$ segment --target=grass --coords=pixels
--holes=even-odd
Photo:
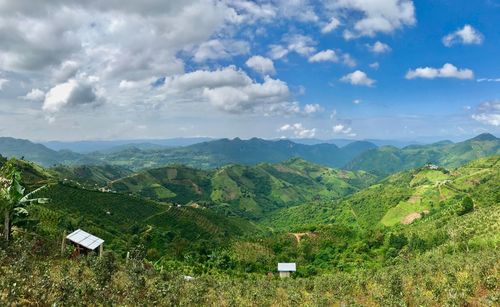
[[[395,207],[389,209],[382,219],[381,223],[386,226],[393,226],[400,223],[407,216],[412,213],[421,213],[425,210],[429,210],[430,206],[426,203],[419,202],[413,203],[408,202],[404,201],[406,202],[401,202]]]

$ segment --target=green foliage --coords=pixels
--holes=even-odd
[[[354,170],[364,170],[378,175],[385,176],[398,171],[419,167],[427,163],[432,163],[439,166],[456,167],[461,165],[469,161],[490,155],[496,155],[500,154],[500,139],[490,134],[482,134],[472,139],[459,143],[443,142],[427,145],[414,145],[408,146],[402,149],[387,146],[369,150],[361,154],[352,160],[346,165],[347,169]]]
[[[127,263],[109,254],[100,259],[93,256],[83,257],[77,261],[60,259],[55,255],[42,255],[33,253],[35,240],[19,236],[8,249],[0,249],[0,288],[4,289],[0,298],[0,305],[32,305],[36,304],[68,306],[81,305],[144,305],[179,306],[205,305],[220,306],[265,306],[298,305],[310,306],[327,305],[344,305],[395,306],[404,305],[417,306],[450,305],[456,306],[469,305],[493,306],[500,302],[500,289],[498,285],[499,259],[500,255],[498,250],[493,249],[470,252],[447,253],[436,251],[406,259],[398,255],[394,265],[375,269],[361,269],[348,273],[340,272],[305,278],[299,277],[282,280],[262,274],[247,274],[239,276],[220,275],[210,269],[208,273],[189,280],[184,278],[180,267],[174,263],[169,267],[157,268],[142,259],[143,253],[134,253]],[[226,270],[231,267],[231,255],[221,254],[209,265]]]
[[[460,209],[457,213],[459,214],[457,215],[463,215],[468,213],[474,210],[474,205],[472,199],[468,196],[466,196],[462,201]]]
[[[333,167],[341,167],[362,152],[375,147],[371,142],[354,142],[344,147],[340,148],[332,144],[307,145],[299,144],[286,140],[272,141],[255,138],[244,140],[237,138],[232,140],[224,139],[201,143],[184,147],[148,150],[126,150],[109,153],[95,153],[89,157],[117,165],[125,166],[135,170],[162,166],[172,164],[180,164],[198,168],[213,168],[234,163],[246,165],[253,165],[264,162],[271,163],[278,163],[295,157],[299,157],[312,162]]]
[[[229,165],[213,171],[199,170],[181,166],[171,166],[139,172],[111,182],[108,188],[123,193],[130,193],[155,200],[185,204],[193,202],[207,203],[221,211],[227,211],[231,214],[253,219],[259,218],[279,208],[296,205],[313,200],[332,200],[353,193],[375,181],[374,176],[364,172],[351,172],[332,169],[307,162],[301,159],[294,159],[278,164],[261,164],[253,166]]]
[[[90,163],[93,161],[98,162],[89,158],[88,158],[83,155],[68,151],[55,151],[48,148],[44,145],[33,143],[27,140],[18,139],[7,137],[0,137],[0,154],[10,158],[18,158],[22,160],[27,159],[25,160],[33,161],[47,167],[57,164],[70,163]]]
[[[364,172],[347,172],[325,168],[296,159],[279,164],[261,164],[257,166],[227,166],[214,171],[202,171],[178,166],[151,170],[130,175],[123,180],[124,190],[135,194],[96,191],[68,181],[62,181],[36,193],[36,197],[51,197],[51,203],[30,205],[30,215],[37,223],[14,229],[13,244],[0,246],[0,298],[1,305],[54,305],[187,305],[381,305],[385,306],[408,305],[496,305],[500,299],[499,279],[500,207],[498,188],[500,156],[491,156],[451,170],[420,168],[395,174],[366,188],[361,184],[374,178]],[[80,227],[105,239],[108,252],[101,258],[90,255],[75,261],[60,257],[59,246],[61,230],[71,230]],[[166,198],[179,197],[183,201],[192,200],[189,205],[181,206],[144,199],[141,193],[146,187],[155,187],[149,193],[164,193]],[[276,271],[277,262],[296,262],[298,270],[290,279],[282,280],[267,273]],[[422,215],[408,223],[401,223],[410,209]],[[241,217],[254,217],[260,214],[259,225]],[[123,258],[130,251],[128,262]],[[459,214],[465,208],[467,213]]]
[[[9,241],[11,232],[12,218],[16,215],[27,215],[28,213],[25,207],[27,204],[34,203],[44,203],[48,202],[48,198],[31,198],[31,195],[45,188],[45,185],[30,193],[25,194],[25,188],[21,182],[21,173],[17,168],[17,164],[15,160],[11,160],[4,163],[0,169],[0,212],[3,213],[4,218],[3,233],[3,238],[7,241]]]

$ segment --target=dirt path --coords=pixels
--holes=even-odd
[[[172,205],[170,206],[165,210],[150,216],[143,220],[146,221],[147,221],[157,216],[167,213],[172,207]]]
[[[307,236],[314,236],[314,234],[310,232],[306,232],[302,233],[289,233],[294,236],[298,244],[300,244],[300,242],[302,238],[302,237]]]
[[[445,200],[446,198],[442,191],[441,186],[441,184],[438,184],[438,186],[439,196],[440,200]]]

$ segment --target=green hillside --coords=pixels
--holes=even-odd
[[[193,249],[202,240],[210,241],[210,245],[221,244],[224,239],[254,232],[258,229],[244,220],[224,217],[214,212],[202,208],[180,207],[170,204],[162,204],[117,193],[110,193],[88,190],[63,184],[55,184],[48,189],[36,195],[40,197],[47,197],[51,200],[48,204],[40,205],[32,205],[29,210],[33,218],[37,221],[36,226],[39,232],[55,235],[63,229],[69,230],[83,228],[105,239],[110,248],[118,251],[130,249],[131,244],[141,243],[150,249],[156,249],[155,253],[167,254],[169,248],[178,248],[178,244],[184,245]]]
[[[21,159],[21,158],[38,163],[46,167],[58,164],[73,164],[96,163],[98,162],[86,156],[65,150],[57,151],[50,149],[43,145],[34,143],[27,140],[18,139],[7,137],[0,137],[0,155],[10,158],[12,157]]]
[[[263,163],[255,166],[229,165],[211,171],[193,169],[185,166],[174,166],[152,169],[132,174],[109,183],[109,188],[120,193],[129,193],[154,200],[187,204],[191,202],[200,202],[206,205],[216,205],[219,210],[228,210],[238,215],[253,218],[260,217],[271,211],[287,206],[291,206],[314,200],[333,200],[352,193],[374,182],[374,176],[362,171],[353,172],[338,170],[320,166],[295,158],[282,163],[274,164]]]
[[[494,305],[498,300],[500,222],[500,155],[474,160],[458,168],[446,169],[430,165],[394,174],[367,187],[362,187],[373,180],[373,176],[363,172],[349,172],[326,168],[296,158],[279,164],[260,164],[254,167],[230,165],[211,172],[178,166],[156,169],[129,175],[124,182],[138,188],[158,181],[187,199],[196,194],[200,201],[191,200],[187,207],[157,202],[124,193],[102,192],[82,188],[72,180],[64,180],[32,163],[17,161],[27,182],[31,187],[50,182],[50,188],[36,195],[51,198],[49,203],[28,205],[29,220],[16,221],[13,241],[0,250],[0,270],[5,278],[0,279],[0,286],[10,290],[0,297],[0,302],[28,303],[38,301],[69,305],[81,302],[113,302],[127,305],[144,301],[144,295],[160,304],[175,301],[185,305],[205,304],[318,305],[356,304],[361,305]],[[258,225],[241,218],[221,215],[221,207],[210,205],[214,192],[231,206],[250,210],[242,200],[246,194],[258,200],[257,205],[266,199],[288,201],[305,193],[313,197],[301,205],[264,212]],[[86,257],[77,262],[60,256],[59,243],[63,230],[69,231],[82,228],[105,239],[106,252],[104,258]],[[296,262],[299,268],[290,281],[268,276],[268,272],[275,272],[277,262]],[[128,251],[131,256],[127,263],[124,258]],[[192,280],[183,279],[185,275],[195,276]]]
[[[49,171],[31,162],[13,160],[22,174],[23,184],[30,191],[43,185],[49,185],[46,189],[40,191],[35,196],[47,198],[51,201],[42,204],[34,203],[27,206],[28,216],[15,222],[17,226],[26,227],[56,241],[63,232],[83,228],[105,239],[107,247],[117,251],[127,250],[138,244],[144,245],[153,257],[156,255],[177,254],[186,249],[195,251],[201,243],[209,246],[224,245],[228,239],[259,232],[259,227],[245,220],[234,217],[225,217],[211,210],[194,206],[179,206],[169,203],[162,203],[118,193],[102,192],[95,189],[82,188],[91,176],[83,176],[82,184],[72,180],[65,180],[52,170]],[[112,174],[116,168],[81,167],[64,169],[85,174]],[[7,160],[0,156],[0,168]]]
[[[469,161],[486,156],[500,154],[500,139],[490,134],[483,134],[469,140],[460,143],[440,142],[429,145],[412,145],[399,149],[395,147],[386,146],[366,151],[355,158],[346,165],[346,169],[355,170],[364,170],[379,175],[384,176],[399,171],[419,167],[427,163],[431,163],[447,167],[457,167]]]
[[[122,167],[109,165],[86,165],[70,166],[60,165],[48,169],[56,176],[64,180],[69,180],[76,181],[85,186],[90,187],[104,187],[111,181],[124,177],[132,173],[130,170]]]
[[[298,144],[288,140],[271,141],[255,138],[248,140],[243,140],[236,138],[232,140],[224,139],[196,144],[190,146],[157,150],[141,150],[137,148],[131,148],[118,152],[95,154],[92,157],[104,162],[128,167],[132,169],[139,169],[157,167],[172,164],[180,164],[192,167],[208,169],[234,163],[248,165],[253,165],[264,162],[273,163],[281,162],[294,157],[300,157],[308,161],[332,167],[338,167],[342,166],[358,155],[368,150],[376,147],[373,143],[362,141],[357,141],[341,148],[333,144],[322,144],[310,145]]]
[[[459,202],[465,197],[471,197],[476,207],[490,206],[500,204],[500,194],[498,184],[500,180],[500,155],[474,160],[461,167],[449,169],[427,166],[395,174],[371,186],[341,200],[330,203],[320,202],[303,205],[278,211],[266,218],[265,224],[286,229],[294,229],[313,225],[338,223],[346,225],[354,225],[362,229],[371,229],[383,226],[393,226],[401,224],[409,224],[421,218],[426,218],[435,212]]]

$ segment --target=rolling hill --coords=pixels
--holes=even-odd
[[[239,215],[257,219],[269,212],[285,206],[290,206],[313,200],[333,200],[352,193],[374,182],[375,177],[363,171],[350,172],[333,169],[317,165],[298,158],[294,158],[284,162],[276,164],[262,163],[255,166],[235,165],[229,165],[213,170],[203,170],[195,169],[184,166],[173,166],[151,169],[132,174],[123,178],[111,181],[108,187],[113,190],[122,193],[129,193],[155,200],[186,204],[192,202],[201,202],[208,205],[217,205],[218,209],[225,208]]]
[[[40,143],[51,149],[56,151],[63,150],[68,150],[79,153],[88,153],[98,151],[108,152],[109,151],[116,151],[128,147],[136,147],[145,149],[187,146],[212,140],[211,138],[205,137],[193,137],[191,138],[182,138],[160,139],[144,139],[126,140],[78,141],[69,142],[71,141],[49,141]]]
[[[353,170],[364,170],[382,177],[397,171],[419,167],[428,162],[449,167],[455,167],[472,160],[485,156],[500,153],[500,140],[491,134],[483,134],[469,140],[458,143],[443,141],[428,145],[412,145],[401,148],[390,146],[377,147],[374,143],[363,141],[354,141],[340,148],[336,144],[321,143],[301,144],[286,140],[266,140],[255,138],[247,140],[237,139],[222,139],[192,144],[188,146],[166,148],[163,144],[145,143],[125,144],[109,147],[113,142],[105,142],[103,151],[82,154],[64,150],[56,151],[30,141],[11,138],[0,138],[0,154],[9,157],[24,158],[44,166],[63,165],[114,165],[125,169],[138,170],[176,164],[180,164],[195,168],[210,169],[230,164],[255,165],[259,163],[278,163],[296,157],[325,166]],[[189,144],[190,139],[181,140],[171,144]],[[85,143],[81,146],[92,146],[93,142]]]
[[[63,150],[57,151],[50,149],[43,145],[26,140],[7,137],[0,137],[0,154],[9,158],[14,157],[19,159],[23,158],[29,160],[47,167],[58,164],[85,164],[92,163],[90,164],[99,163],[90,158],[67,150]]]
[[[97,181],[89,175],[96,176],[99,180],[121,173],[112,173],[117,170],[112,167],[97,168],[92,166],[71,168],[76,174],[81,173],[85,174],[83,184],[72,180],[64,180],[55,170],[47,170],[32,162],[15,160],[17,167],[22,173],[23,184],[29,191],[46,184],[47,188],[36,193],[36,197],[44,197],[51,200],[42,204],[34,203],[27,206],[28,216],[16,222],[20,225],[35,230],[38,234],[57,240],[64,230],[73,230],[83,228],[105,239],[107,247],[117,251],[126,250],[137,244],[142,244],[155,253],[167,254],[191,248],[203,241],[212,246],[223,244],[227,239],[259,232],[259,227],[241,218],[224,216],[212,210],[190,206],[177,206],[170,203],[161,203],[125,194],[99,191],[95,189],[82,188],[84,183]],[[0,168],[7,159],[0,156]]]
[[[381,176],[385,176],[398,171],[419,167],[427,163],[431,163],[447,167],[457,167],[469,161],[490,155],[500,154],[500,140],[491,134],[482,134],[471,139],[457,143],[453,143],[449,141],[445,141],[427,145],[412,145],[399,149],[395,147],[387,146],[371,149],[361,154],[345,165],[345,168],[351,170],[364,170]]]
[[[121,151],[110,153],[95,153],[92,157],[103,162],[124,166],[135,170],[139,169],[163,166],[170,164],[181,164],[192,167],[208,169],[234,163],[248,165],[254,165],[262,162],[277,163],[295,157],[299,157],[311,162],[333,167],[341,167],[355,157],[369,149],[377,148],[374,144],[362,141],[357,141],[340,148],[333,144],[320,144],[310,145],[298,144],[288,140],[273,141],[254,138],[247,140],[237,138],[232,140],[224,139],[205,142],[184,147],[156,150],[141,150],[137,148],[131,148]]]
[[[127,176],[133,172],[123,167],[108,165],[58,165],[47,170],[63,180],[71,180],[79,183],[88,188],[102,187],[107,185],[111,181]]]
[[[476,208],[485,207],[498,207],[500,203],[500,192],[498,184],[500,180],[500,156],[496,155],[472,161],[458,168],[446,169],[441,167],[427,166],[397,173],[371,186],[335,202],[327,203],[323,202],[308,204],[281,210],[275,212],[264,219],[265,224],[288,229],[305,227],[323,224],[332,224],[355,225],[360,229],[370,229],[408,224],[422,218],[426,218],[441,210],[458,210],[457,204],[461,202],[464,197],[471,197]]]

